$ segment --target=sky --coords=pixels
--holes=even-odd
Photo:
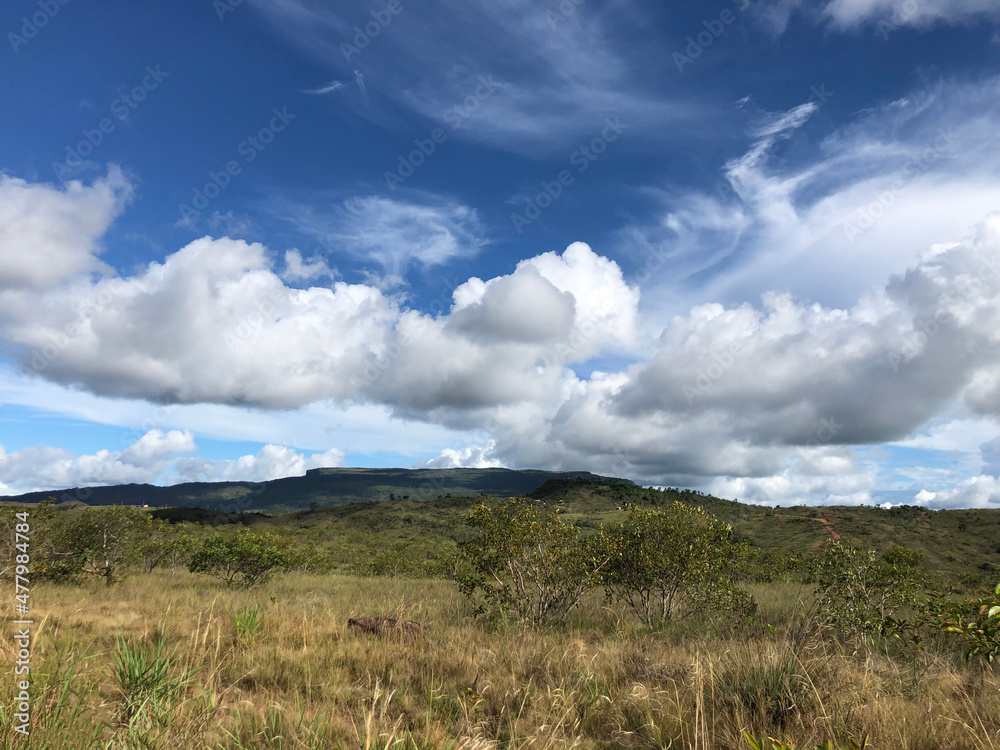
[[[722,0],[696,3],[577,0],[182,0],[172,3],[11,0],[0,11],[0,456],[0,494],[111,484],[273,479],[320,467],[495,467],[584,470],[764,504],[913,504],[934,508],[1000,508],[1000,9],[995,0]]]

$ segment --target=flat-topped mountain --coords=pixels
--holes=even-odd
[[[1,497],[0,501],[34,503],[52,497],[61,502],[79,501],[91,505],[129,504],[156,507],[202,507],[227,512],[254,510],[278,512],[352,503],[402,499],[429,500],[442,495],[467,496],[482,495],[509,497],[526,495],[552,479],[590,479],[610,483],[633,484],[628,480],[601,476],[582,471],[558,472],[496,468],[473,469],[322,468],[308,471],[305,476],[285,478],[262,482],[205,482],[180,484],[166,487],[144,484],[133,484],[48,491]]]

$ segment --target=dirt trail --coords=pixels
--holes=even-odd
[[[924,520],[927,514],[924,512],[916,519],[918,522],[922,522],[927,528],[931,528],[931,526],[929,522],[925,520]]]
[[[839,541],[842,537],[835,529],[830,521],[826,518],[820,518],[800,516],[780,514],[776,514],[776,517],[783,518],[789,518],[810,521],[814,521],[822,524],[829,533],[832,541]],[[823,545],[824,540],[821,540],[812,545],[814,549],[818,548]],[[844,517],[844,516],[833,514],[823,514],[834,517]]]

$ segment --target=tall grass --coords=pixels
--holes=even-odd
[[[869,735],[874,750],[1000,749],[1000,680],[995,672],[944,654],[855,654],[807,627],[808,593],[800,587],[778,584],[758,590],[763,623],[755,628],[689,620],[654,633],[624,615],[609,612],[600,596],[589,597],[563,628],[534,631],[489,629],[471,619],[460,596],[449,582],[326,576],[285,576],[258,592],[234,591],[184,573],[133,576],[119,586],[42,586],[32,593],[36,609],[46,613],[33,656],[33,731],[29,745],[18,740],[9,724],[13,679],[0,680],[0,746],[41,748],[308,749],[481,750],[507,748],[683,748],[705,750],[747,748],[743,733],[779,738],[800,748]],[[422,622],[427,634],[415,642],[374,639],[347,629],[347,618],[360,615],[391,615]],[[0,639],[0,661],[13,665],[13,643]]]

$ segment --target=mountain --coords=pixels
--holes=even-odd
[[[448,495],[509,497],[525,495],[551,480],[598,480],[605,484],[633,484],[628,480],[596,475],[586,472],[553,472],[536,470],[484,469],[409,469],[324,468],[307,471],[305,476],[285,478],[262,482],[187,483],[164,487],[145,484],[134,484],[61,490],[0,497],[0,502],[39,502],[53,496],[59,502],[82,502],[89,505],[129,504],[156,507],[198,507],[231,513],[252,510],[276,513],[360,502],[374,502],[393,499],[426,500]]]

